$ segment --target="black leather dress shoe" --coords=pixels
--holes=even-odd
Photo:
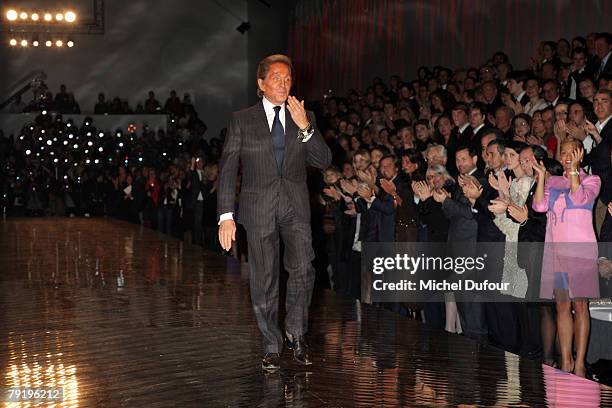
[[[295,361],[303,365],[312,365],[308,352],[308,346],[304,336],[294,336],[290,334],[286,333],[285,343],[287,348],[293,351]]]
[[[280,355],[277,353],[266,353],[262,360],[262,369],[266,371],[271,372],[277,371],[280,367]]]

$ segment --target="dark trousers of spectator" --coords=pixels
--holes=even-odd
[[[158,209],[155,205],[153,201],[149,199],[146,204],[144,209],[142,213],[143,219],[143,225],[148,228],[157,229],[158,227]]]
[[[517,304],[519,311],[520,335],[521,343],[520,350],[520,354],[524,356],[534,357],[540,353],[542,349],[541,329],[540,304],[535,302],[522,302]]]
[[[520,330],[521,324],[519,320],[520,316],[519,303],[513,302],[491,302],[485,304],[485,314],[490,340],[496,345],[506,350],[515,353],[519,353],[521,346],[521,341]]]
[[[612,242],[612,217],[606,208],[606,212],[605,216],[600,232],[600,242]]]
[[[204,210],[203,201],[196,201],[194,208],[193,218],[192,233],[192,244],[203,246],[203,220]]]
[[[170,235],[175,235],[174,223],[178,212],[176,205],[170,205],[166,204],[161,206],[158,210],[158,228],[160,232]]]
[[[461,327],[465,336],[481,343],[488,343],[488,330],[487,321],[485,313],[485,302],[469,301],[463,302],[458,298],[457,306],[460,318]]]
[[[203,231],[204,239],[204,247],[209,250],[215,252],[220,252],[221,248],[219,243],[218,232],[218,226],[205,226]]]
[[[445,330],[446,315],[445,304],[444,302],[428,302],[421,305],[423,310],[425,318],[425,323],[430,327]]]
[[[352,250],[351,253],[349,263],[349,295],[357,299],[361,299],[361,252]]]

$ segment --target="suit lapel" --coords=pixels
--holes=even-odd
[[[254,108],[252,117],[255,125],[255,130],[254,135],[262,144],[262,149],[276,162],[272,140],[269,126],[265,111],[263,106],[263,102],[260,101]]]

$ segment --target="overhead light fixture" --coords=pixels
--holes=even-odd
[[[20,19],[25,20],[29,19],[28,18],[28,14],[25,12],[21,12],[20,15]]]
[[[65,16],[61,13],[57,13],[55,16],[56,21],[63,21],[64,17]]]
[[[38,21],[39,19],[39,14],[37,13],[32,13],[30,17],[32,21]]]
[[[46,47],[51,47],[53,44],[51,40],[47,40],[45,43]]]
[[[13,38],[14,39],[10,39],[9,44],[12,46],[16,46],[17,44],[17,40]]]
[[[65,13],[64,17],[65,21],[71,23],[75,21],[76,19],[76,15],[73,11],[69,11]]]
[[[27,47],[28,45],[28,41],[25,39],[21,40],[21,43],[20,43],[22,47]]]
[[[243,35],[248,31],[251,27],[249,22],[243,22],[235,29]]]
[[[9,21],[13,21],[17,20],[18,16],[18,14],[16,10],[11,9],[6,12],[6,17]]]
[[[74,46],[74,42],[72,40],[68,40],[66,43],[67,47],[72,48]]]
[[[63,41],[61,40],[57,40],[55,44],[57,48],[58,47],[62,47],[63,45]]]
[[[52,21],[53,17],[52,14],[48,13],[45,13],[44,18],[44,20],[48,22]]]
[[[38,47],[39,45],[39,41],[37,40],[33,40],[32,44],[34,47]]]

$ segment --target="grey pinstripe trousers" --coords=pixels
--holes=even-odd
[[[315,277],[315,272],[312,263],[314,256],[311,239],[311,224],[296,220],[289,200],[281,197],[277,208],[276,221],[273,225],[262,227],[246,227],[249,254],[250,284],[251,299],[258,326],[264,338],[264,353],[280,353],[284,341],[278,322],[279,292],[279,253],[280,237],[285,245],[283,264],[289,275],[286,294],[286,309],[285,330],[296,337],[307,333],[308,323],[308,311],[311,300]]]

